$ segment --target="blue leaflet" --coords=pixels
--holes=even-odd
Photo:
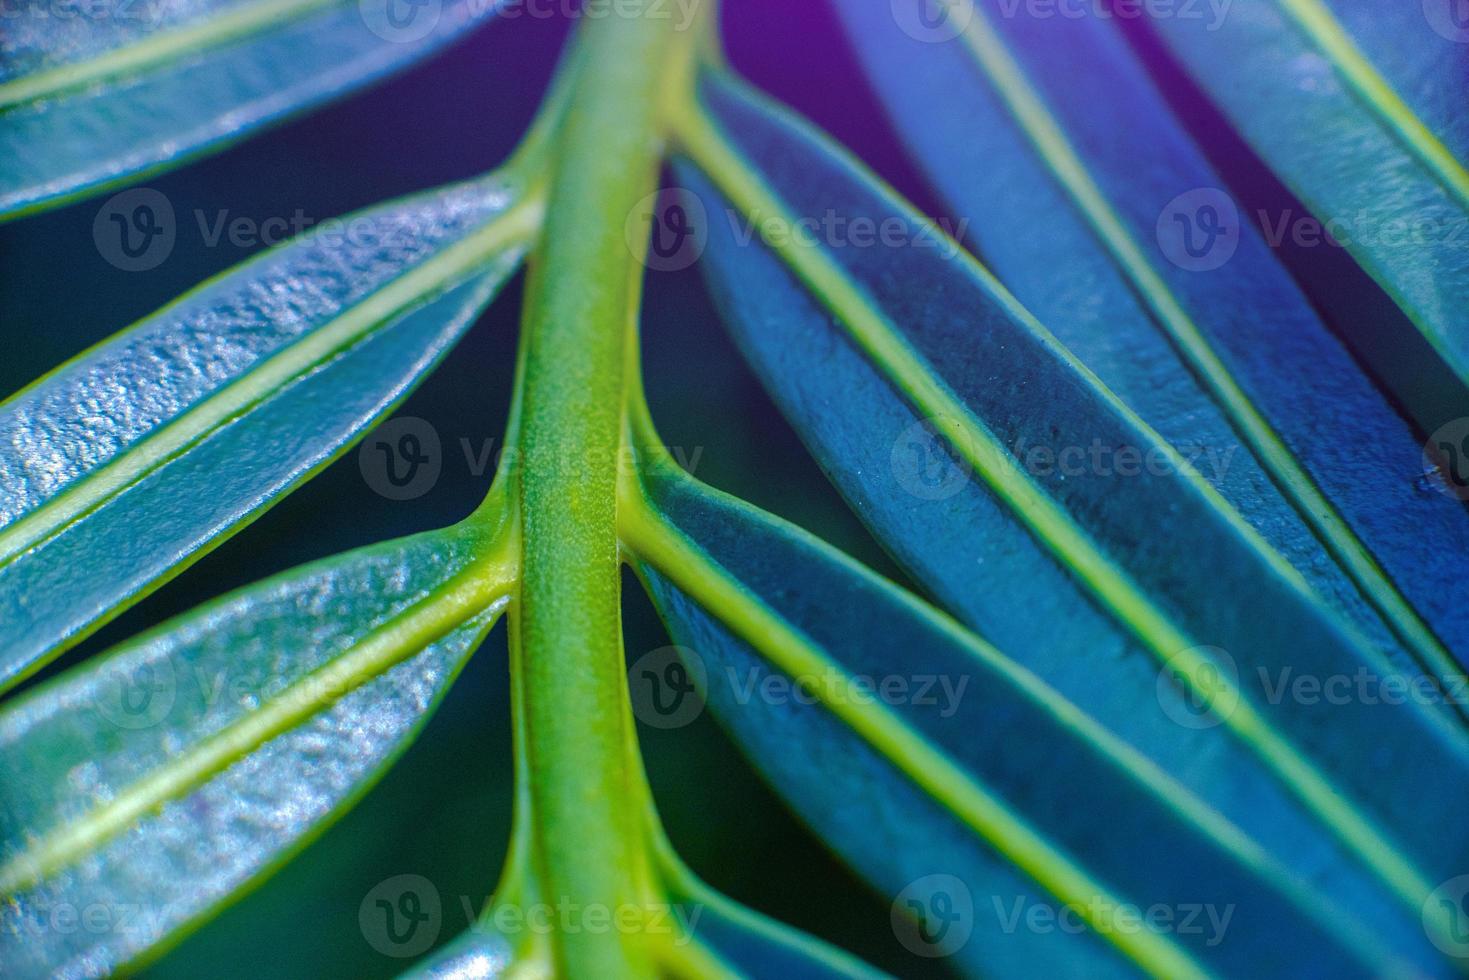
[[[1116,902],[1234,910],[1227,930],[1160,930],[1208,970],[1357,975],[1386,967],[1383,949],[1355,946],[1353,915],[1365,912],[1382,944],[1430,971],[1438,970],[1415,915],[1375,900],[1356,873],[1318,864],[1311,870],[1334,881],[1322,894],[1308,895],[1278,865],[1199,808],[1178,785],[1129,754],[1021,668],[944,622],[910,596],[789,525],[667,471],[647,477],[648,498],[673,527],[831,661],[832,677],[801,678],[827,701],[820,705],[778,683],[792,678],[689,594],[675,570],[639,565],[675,640],[690,651],[712,707],[774,784],[819,834],[901,906],[912,897],[921,914],[936,876],[945,876],[949,908],[963,910],[947,951],[965,971],[1004,976],[1126,976],[1133,967],[1095,932],[1074,929],[1091,896],[1052,895],[1014,861],[1015,834],[985,840],[965,815],[945,806],[913,781],[898,759],[886,755],[847,724],[831,704],[861,703],[844,697],[834,677],[866,678],[869,703],[911,727],[1042,839],[1085,869]],[[1024,924],[1037,907],[1070,916],[1067,928],[1040,929]],[[1367,903],[1351,909],[1342,884]],[[1035,860],[1040,875],[1052,870],[1048,860]]]
[[[280,118],[339,96],[426,56],[487,18],[496,8],[490,0],[456,0],[422,5],[403,0],[303,4],[303,14],[287,14],[261,25],[255,32],[200,49],[188,47],[165,58],[82,86],[10,102],[8,92],[36,72],[87,68],[85,61],[159,39],[210,17],[266,5],[259,1],[209,4],[195,22],[152,21],[144,15],[201,11],[194,5],[140,3],[119,6],[141,19],[131,21],[81,16],[69,19],[16,13],[9,26],[20,30],[4,42],[10,71],[0,75],[0,218],[61,202],[220,147]]]
[[[801,244],[792,249],[823,248],[961,405],[978,448],[949,444],[914,412],[893,371],[853,345],[834,310],[812,295],[756,236],[748,241],[697,169],[681,165],[680,182],[700,192],[712,217],[705,259],[714,291],[741,346],[783,410],[859,514],[920,582],[967,623],[1172,773],[1285,860],[1313,870],[1339,865],[1334,841],[1316,820],[1329,824],[1416,909],[1434,885],[1469,868],[1467,835],[1446,833],[1464,804],[1464,733],[1429,690],[1400,703],[1408,681],[1377,659],[1236,516],[1186,471],[1063,470],[1027,464],[1017,446],[1042,447],[1055,459],[1073,445],[1132,450],[1146,459],[1162,444],[972,266],[935,241],[919,246],[924,229],[905,206],[867,181],[845,158],[726,82],[715,81],[704,95],[723,128],[793,214],[880,225],[897,219],[902,243],[864,247]],[[1213,718],[1200,718],[1168,667],[1189,646],[1215,675],[1194,676],[1194,695],[1218,677],[1243,697]],[[1300,677],[1366,684],[1345,698],[1302,697],[1291,684]],[[1394,870],[1386,847],[1404,851],[1421,871],[1411,883]],[[1333,788],[1324,796],[1287,769],[1305,762]],[[1034,493],[1064,509],[1059,520],[1023,501]],[[988,456],[992,472],[971,473],[967,462]],[[1352,828],[1365,813],[1372,842]],[[1361,892],[1344,882],[1332,894]],[[1106,565],[1083,572],[1077,560]]]
[[[309,234],[212,280],[179,301],[93,348],[0,405],[0,688],[18,679],[205,553],[338,455],[352,440],[401,400],[453,345],[517,265],[524,246],[518,241],[487,249],[484,269],[470,274],[443,259],[448,250],[486,231],[517,202],[520,189],[494,180],[446,188],[349,217],[342,235]],[[383,302],[384,292],[429,269],[428,278],[399,299]],[[231,405],[187,436],[175,436],[223,399]],[[263,371],[278,372],[264,388],[237,395]],[[331,329],[336,339],[311,355],[297,355]]]
[[[963,236],[1019,300],[1120,397],[1173,445],[1198,458],[1198,467],[1265,537],[1382,647],[1392,642],[1360,596],[1277,489],[1169,341],[1167,330],[1105,235],[1099,234],[1075,196],[1080,180],[1093,181],[1173,300],[1177,301],[1259,413],[1385,573],[1461,663],[1469,659],[1469,605],[1450,584],[1469,546],[1469,510],[1422,478],[1424,450],[1418,438],[1327,329],[1183,131],[1114,26],[1089,16],[1039,19],[1027,15],[986,17],[1025,73],[1016,82],[1034,89],[1087,170],[1084,178],[1057,171],[1040,151],[962,36],[927,44],[904,34],[886,12],[855,3],[838,8],[898,131],[950,207],[968,219]],[[1228,234],[1211,240],[1199,223],[1217,215]],[[1203,257],[1195,264],[1185,249],[1188,233]],[[1266,216],[1269,229],[1290,216]]]

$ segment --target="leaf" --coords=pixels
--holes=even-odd
[[[458,185],[359,213],[335,231],[319,230],[239,266],[73,360],[0,405],[0,688],[12,684],[177,573],[320,469],[403,398],[454,344],[517,265],[539,220],[539,199],[512,177]]]
[[[688,662],[689,674],[736,739],[817,833],[907,911],[906,896],[925,909],[934,879],[942,877],[954,931],[928,950],[949,955],[967,973],[1025,976],[1126,976],[1139,969],[1167,976],[1267,972],[1370,976],[1406,966],[1438,973],[1415,911],[1397,907],[1339,852],[1305,836],[1302,870],[1288,869],[1151,762],[1110,734],[1018,665],[911,596],[792,526],[696,483],[667,462],[644,477],[648,502],[628,508],[626,537],[642,577]],[[1232,909],[1232,922],[1221,930],[1128,928],[1126,908]],[[1071,913],[1071,928],[1036,929],[1025,926],[1037,909]]]
[[[1423,487],[1423,447],[1404,420],[1326,327],[1213,171],[1187,136],[1112,22],[1091,18],[990,17],[974,9],[967,34],[930,44],[903,32],[887,9],[843,4],[838,10],[911,154],[956,213],[973,216],[962,232],[1005,286],[1114,392],[1181,453],[1196,457],[1201,474],[1330,601],[1385,650],[1394,642],[1362,597],[1372,602],[1427,671],[1459,682],[1469,654],[1469,607],[1443,585],[1455,577],[1456,556],[1469,553],[1469,511],[1450,495]],[[1180,226],[1200,232],[1206,208],[1230,229],[1196,264],[1173,235]]]
[[[1154,29],[1255,150],[1393,298],[1461,379],[1469,380],[1469,199],[1469,135],[1461,113],[1464,62],[1462,25],[1452,24],[1451,3],[1407,4],[1364,33],[1363,5],[1343,0],[1327,5],[1318,0],[1254,0],[1237,4],[1217,23],[1172,18],[1157,20]],[[1356,37],[1331,11],[1343,12]],[[1422,15],[1411,30],[1403,20]]]
[[[771,250],[734,220],[711,219],[705,258],[716,297],[742,348],[781,408],[863,520],[917,579],[957,616],[1262,841],[1277,841],[1280,826],[1292,826],[1282,860],[1312,840],[1302,816],[1316,818],[1416,911],[1437,883],[1469,868],[1469,835],[1450,831],[1469,798],[1464,730],[1424,678],[1388,665],[1310,591],[1304,580],[1156,435],[1063,348],[980,267],[834,148],[726,82],[711,81],[702,98],[722,129],[691,115],[681,123],[684,148],[735,202],[731,215],[754,215]],[[839,249],[786,232],[803,220],[890,229],[881,243]],[[1137,460],[1124,474],[1107,467],[1059,467],[1072,448],[1093,446]],[[687,162],[677,173],[716,216],[727,206]],[[1346,698],[1298,695],[1300,677],[1321,685],[1349,684]],[[1182,732],[1199,706],[1209,707],[1206,744]],[[1273,778],[1244,777],[1237,760],[1252,755]],[[1283,790],[1268,806],[1249,796]],[[1035,465],[1036,449],[1048,454],[1051,466]]]
[[[717,965],[728,969],[734,976],[757,977],[793,977],[811,980],[846,978],[869,980],[884,976],[852,955],[760,914],[720,894],[698,879],[680,860],[658,828],[655,833],[654,849],[669,898],[682,912],[679,921],[688,922],[692,930],[686,938]]]
[[[1461,162],[1469,158],[1469,122],[1463,115],[1462,83],[1465,68],[1469,66],[1469,28],[1450,4],[1433,1],[1416,5],[1376,5],[1367,0],[1327,0],[1325,6],[1352,42],[1426,125]]]
[[[138,3],[74,7],[71,17],[45,16],[38,3],[8,19],[0,42],[0,219],[57,204],[217,148],[283,117],[345,93],[427,55],[485,19],[497,6],[485,0],[440,0],[416,4],[390,0],[216,0],[186,4],[144,0]]]
[[[489,528],[477,522],[368,548],[304,567],[218,600],[0,707],[0,896],[0,961],[18,978],[107,973],[155,955],[243,888],[285,861],[365,792],[412,738],[503,608],[511,582]],[[69,916],[100,908],[130,918],[106,929],[65,927]]]
[[[681,934],[670,941],[673,956],[693,956],[704,976],[759,977],[791,977],[813,980],[844,978],[875,978],[884,976],[848,955],[757,914],[700,886],[696,893],[676,892],[668,901],[677,908],[678,920],[692,923],[693,935]],[[513,951],[514,933],[506,934],[496,929],[492,921],[483,921],[401,976],[406,980],[488,980],[512,976],[520,980],[555,976],[549,965],[533,958],[517,959]],[[673,970],[667,975],[687,975]]]
[[[510,944],[505,937],[495,932],[486,924],[479,922],[444,947],[400,975],[401,980],[497,980],[513,976],[520,980],[552,976],[548,970],[537,970],[514,960]]]

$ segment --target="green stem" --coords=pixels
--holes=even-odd
[[[522,399],[519,408],[519,491],[523,572],[517,615],[527,802],[534,815],[533,859],[541,902],[610,909],[645,906],[654,889],[644,839],[641,774],[630,767],[628,747],[635,738],[627,702],[620,625],[620,563],[616,519],[626,327],[637,314],[642,267],[628,241],[646,241],[648,214],[637,214],[642,199],[656,190],[662,146],[662,95],[688,82],[692,33],[677,34],[665,10],[649,3],[582,23],[579,73],[558,140],[545,231],[531,270],[525,319]],[[589,978],[653,976],[654,954],[639,934],[567,928],[551,937],[558,975]]]

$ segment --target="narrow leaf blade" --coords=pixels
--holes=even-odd
[[[243,888],[286,860],[362,794],[408,744],[501,611],[506,584],[485,561],[489,547],[483,529],[466,526],[372,547],[311,565],[226,597],[114,650],[0,709],[0,759],[7,775],[0,796],[0,954],[10,975],[26,978],[114,970],[155,955]],[[57,908],[136,909],[135,929],[59,929],[51,918]]]
[[[397,28],[388,16],[397,1],[284,3],[279,0],[215,0],[204,4],[134,4],[131,16],[17,17],[9,19],[0,66],[0,219],[58,204],[222,146],[265,125],[349,91],[423,57],[484,20],[496,9],[494,3],[459,0],[409,6],[410,16]]]
[[[535,212],[517,183],[488,180],[428,193],[349,218],[340,237],[305,236],[225,274],[62,367],[0,405],[0,686],[13,683],[191,563],[325,465],[408,393],[452,346],[515,268],[534,228]]]
[[[1293,799],[1276,808],[1298,841],[1310,840],[1309,819],[1318,820],[1369,864],[1409,907],[1417,909],[1435,885],[1469,867],[1469,838],[1443,834],[1464,804],[1465,743],[1461,725],[1432,691],[1417,697],[1300,698],[1288,689],[1291,677],[1350,678],[1421,693],[1422,678],[1383,662],[1227,504],[980,269],[940,237],[918,248],[931,227],[809,130],[727,83],[713,83],[704,98],[724,132],[690,123],[685,143],[743,212],[788,230],[804,215],[878,228],[896,219],[903,245],[834,249],[791,236],[771,250],[759,238],[740,240],[737,222],[713,220],[705,254],[713,285],[737,339],[772,394],[855,509],[899,559],[958,616],[1264,841],[1280,841],[1273,816],[1233,795],[1228,766],[1202,766],[1179,735],[1190,698],[1204,701],[1218,721],[1216,746],[1238,743],[1273,775],[1233,784],[1248,794],[1284,789]],[[1064,461],[1070,448],[1095,445],[1156,462],[1127,471],[1031,465],[1024,457],[1035,446]],[[708,193],[702,173],[685,166],[680,182]],[[730,205],[715,194],[703,198],[711,215]]]
[[[1465,261],[1465,232],[1469,225],[1469,176],[1463,120],[1447,125],[1438,99],[1462,106],[1464,56],[1440,52],[1462,42],[1437,31],[1412,30],[1391,37],[1366,38],[1367,54],[1322,0],[1256,0],[1237,4],[1212,30],[1201,21],[1170,18],[1157,21],[1156,31],[1256,151],[1351,251],[1361,265],[1393,298],[1459,377],[1469,382],[1469,261]],[[1406,4],[1397,17],[1417,16],[1455,30],[1453,3]],[[1439,95],[1403,96],[1392,85],[1426,77]],[[1373,61],[1386,62],[1390,82]],[[1409,102],[1416,102],[1426,116],[1420,119]],[[1336,4],[1343,11],[1360,5]]]
[[[970,33],[984,28],[997,50],[960,36],[927,44],[903,32],[885,10],[846,4],[839,11],[894,123],[948,206],[969,218],[963,234],[1007,288],[1108,386],[1176,448],[1326,597],[1385,651],[1395,643],[1363,596],[1385,609],[1404,646],[1432,673],[1458,678],[1468,657],[1469,609],[1443,584],[1454,576],[1453,555],[1469,552],[1469,511],[1450,495],[1424,488],[1422,445],[1409,426],[1320,319],[1272,252],[1266,235],[1295,233],[1272,214],[1262,235],[1182,129],[1112,21],[1078,18],[993,17],[976,7]],[[1217,216],[1227,235],[1204,238],[1207,215]],[[1196,262],[1185,249],[1190,244],[1204,249]]]
[[[1348,976],[1414,960],[1420,969],[1442,972],[1414,914],[1393,904],[1340,850],[1320,849],[1303,862],[1321,891],[1306,890],[1304,873],[1287,868],[1021,668],[890,584],[789,525],[673,473],[669,467],[646,478],[649,503],[696,552],[670,546],[654,530],[630,535],[641,573],[711,706],[771,781],[826,841],[896,901],[941,874],[960,883],[947,889],[954,909],[964,908],[951,948],[933,945],[966,969],[991,975],[1125,975],[1138,967],[1166,972],[1307,969],[1311,963]],[[1087,933],[1015,928],[1014,910],[1069,908],[1078,921],[1122,903],[1142,908],[1188,904],[1235,911],[1225,935],[1205,937],[1108,929],[1103,915]],[[803,669],[772,629],[708,583],[720,576],[772,618],[811,659]],[[894,725],[921,740],[923,758],[897,747]],[[1372,921],[1375,939],[1358,944],[1353,921]]]

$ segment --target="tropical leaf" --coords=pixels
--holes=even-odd
[[[552,976],[548,970],[535,970],[515,961],[509,941],[482,922],[473,927],[402,974],[400,980],[496,980],[513,976],[520,980],[536,980]]]
[[[1401,400],[1401,372],[1363,354],[1359,331],[1332,320],[1366,362],[1358,367],[1256,233],[1227,210],[1235,205],[1156,87],[1176,66],[1141,67],[1161,36],[1319,215],[1354,206],[1352,252],[1414,320],[1413,357],[1469,381],[1469,271],[1448,236],[1469,216],[1468,129],[1457,84],[1469,54],[1410,42],[1416,10],[1372,17],[1364,0],[1251,0],[1121,27],[1115,10],[1032,16],[1010,0],[838,5],[879,93],[923,172],[967,223],[947,229],[922,216],[821,134],[725,74],[706,5],[591,7],[521,152],[497,175],[390,203],[302,237],[202,286],[0,404],[0,693],[164,582],[328,463],[430,371],[534,245],[503,468],[484,506],[459,525],[318,562],[231,594],[0,704],[0,972],[22,978],[136,972],[288,860],[364,793],[411,741],[500,613],[507,611],[516,795],[501,883],[482,919],[410,974],[419,977],[874,976],[864,964],[716,894],[683,866],[664,837],[638,747],[621,634],[623,564],[634,567],[680,648],[663,682],[707,705],[816,834],[890,900],[894,937],[968,975],[1445,977],[1463,969],[1459,892],[1469,876],[1469,711],[1463,702],[1469,614],[1454,594],[1469,512],[1428,486],[1401,402],[1420,424],[1444,403]],[[21,11],[0,35],[0,221],[175,163],[423,56],[495,10],[476,0],[201,0],[180,5]],[[642,268],[667,257],[657,223],[693,245],[739,347],[823,469],[923,595],[893,584],[792,525],[694,481],[658,449],[636,363]],[[112,218],[149,241],[159,229],[141,200]],[[682,211],[664,211],[657,180],[668,162],[685,188]],[[1446,235],[1384,241],[1378,231],[1404,217]],[[536,907],[586,912],[580,922],[500,919]],[[1465,25],[1424,2],[1428,27],[1452,43]],[[645,913],[596,929],[589,916],[631,907]]]
[[[1469,867],[1469,835],[1446,833],[1469,790],[1464,730],[1427,677],[1386,662],[1176,454],[953,243],[811,131],[723,80],[704,87],[705,117],[690,115],[681,124],[685,149],[700,169],[685,164],[678,174],[717,214],[727,208],[754,221],[748,241],[735,220],[710,220],[706,260],[714,290],[743,349],[783,410],[861,517],[919,581],[956,615],[1261,840],[1273,840],[1278,820],[1295,825],[1289,850],[1309,838],[1287,804],[1263,806],[1253,796],[1282,787],[1416,910],[1437,883]],[[814,220],[889,230],[869,247],[836,248],[791,232]],[[1273,778],[1248,778],[1248,803],[1227,787],[1239,765],[1224,761],[1234,746],[1254,754]],[[1299,698],[1292,686],[1301,675],[1319,684],[1364,683],[1376,696]],[[1189,698],[1211,707],[1208,750],[1185,748]],[[1130,461],[1127,468],[1059,465],[1075,448],[1096,446]]]
[[[1469,608],[1442,586],[1457,555],[1469,553],[1469,512],[1451,495],[1424,489],[1422,443],[1323,323],[1181,128],[1111,20],[990,16],[976,9],[965,33],[936,44],[905,34],[888,12],[863,5],[839,5],[839,13],[915,160],[957,213],[976,216],[962,232],[1005,286],[1114,392],[1179,451],[1197,459],[1198,469],[1319,591],[1385,649],[1392,642],[1362,597],[1368,598],[1428,672],[1459,680],[1469,656]],[[1210,244],[1200,225],[1216,215],[1221,230]]]
[[[685,975],[693,965],[702,977],[797,977],[812,980],[873,980],[884,975],[846,954],[751,911],[712,891],[689,873],[661,840],[661,874],[669,893],[657,929],[678,929],[668,951],[678,962],[668,964],[672,975]],[[459,937],[403,975],[404,980],[490,980],[501,977],[531,978],[555,976],[554,970],[543,959],[516,953],[526,928],[503,929],[497,926],[497,914],[492,911]],[[504,923],[515,927],[523,909]]]
[[[694,482],[670,464],[653,469],[644,480],[647,503],[628,509],[625,533],[638,567],[676,642],[685,647],[689,673],[736,737],[817,833],[890,895],[914,897],[924,909],[924,885],[942,875],[951,910],[965,926],[931,951],[951,954],[966,969],[1010,975],[1112,976],[1140,968],[1168,976],[1265,969],[1333,975],[1380,975],[1412,963],[1425,972],[1437,970],[1415,910],[1396,907],[1339,851],[1316,850],[1308,864],[1325,895],[1302,888],[1305,873],[1287,868],[1150,762],[1097,725],[1031,674],[935,611],[807,534]],[[1169,935],[1127,925],[1120,914],[1157,905],[1233,911],[1228,927]],[[1086,934],[1017,928],[1016,922],[1036,907],[1070,911],[1093,928]]]
[[[659,864],[659,872],[670,901],[681,911],[678,921],[688,924],[687,940],[717,968],[734,976],[763,977],[798,977],[807,980],[873,980],[884,975],[850,955],[751,910],[719,894],[697,878],[677,856],[658,827],[653,845]]]
[[[497,6],[488,0],[362,0],[207,0],[198,4],[142,0],[136,3],[76,6],[72,16],[49,16],[42,4],[29,2],[12,11],[0,40],[0,219],[61,202],[210,151],[287,115],[342,94],[426,55],[485,19]]]
[[[512,582],[496,524],[477,518],[464,525],[368,548],[301,568],[203,607],[0,708],[0,896],[0,956],[8,976],[96,975],[151,958],[239,890],[277,867],[365,792],[412,738],[503,608]],[[105,929],[56,927],[57,917],[96,907],[131,917]]]
[[[0,688],[14,682],[188,565],[325,465],[402,398],[438,362],[514,270],[538,227],[540,197],[512,174],[426,193],[347,218],[339,230],[314,232],[243,264],[78,357],[0,405]]]
[[[1368,27],[1364,15],[1367,5],[1352,0],[1243,0],[1218,19],[1159,18],[1153,28],[1259,154],[1397,303],[1461,379],[1469,380],[1469,229],[1469,133],[1461,110],[1467,30],[1455,3],[1437,0],[1408,5]],[[1412,28],[1406,27],[1408,17],[1421,18]]]

